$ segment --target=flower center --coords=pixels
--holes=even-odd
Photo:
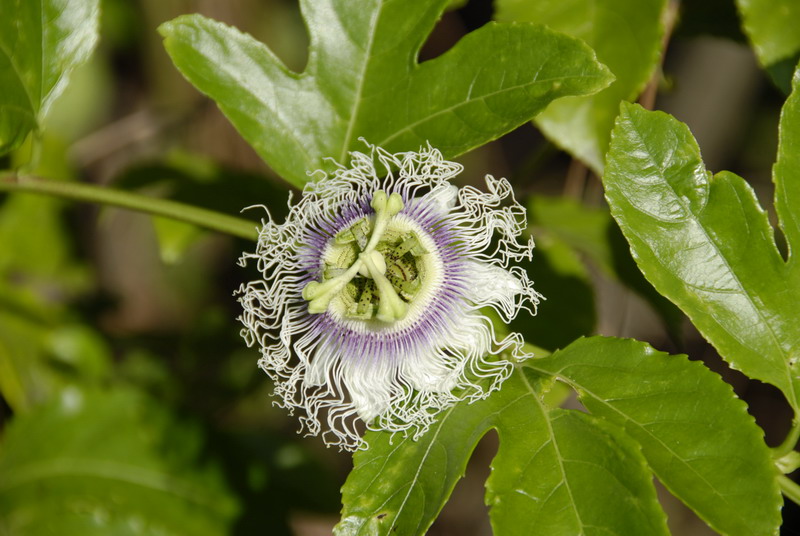
[[[426,270],[424,258],[428,253],[415,232],[400,225],[392,225],[392,220],[404,207],[401,197],[396,192],[388,196],[383,190],[375,192],[371,204],[375,215],[362,217],[336,235],[325,256],[322,282],[312,281],[303,288],[303,298],[309,302],[308,309],[311,314],[325,313],[334,298],[338,298],[341,311],[348,318],[360,320],[377,320],[388,323],[403,319],[408,311],[409,304],[421,289]]]

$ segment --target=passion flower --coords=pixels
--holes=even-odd
[[[509,181],[486,176],[486,193],[468,185],[460,189],[449,182],[463,167],[443,159],[438,150],[428,147],[416,152],[392,154],[375,147],[367,154],[352,152],[350,166],[341,166],[330,175],[318,171],[282,225],[268,218],[263,222],[256,251],[242,255],[241,264],[254,259],[263,277],[239,288],[244,338],[249,345],[261,347],[260,367],[273,379],[279,406],[301,410],[301,427],[313,436],[321,432],[326,443],[350,450],[363,446],[358,421],[373,429],[412,433],[415,439],[427,430],[439,411],[461,400],[483,399],[510,375],[514,361],[527,357],[518,333],[498,339],[484,307],[492,307],[504,321],[510,321],[522,308],[534,313],[539,297],[525,271],[510,262],[531,258],[533,242],[519,240],[526,226],[525,209],[515,201]]]

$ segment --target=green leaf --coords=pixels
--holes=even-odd
[[[783,233],[787,243],[789,251],[788,262],[794,271],[798,271],[797,265],[800,254],[800,66],[793,76],[793,91],[786,102],[782,110],[779,128],[779,144],[777,158],[773,171],[773,179],[776,188],[775,197],[775,206]]]
[[[61,397],[29,414],[17,416],[7,429],[0,459],[0,533],[28,535],[57,534],[105,535],[110,534],[215,535],[227,533],[237,512],[237,504],[228,493],[215,470],[198,462],[205,441],[193,426],[177,421],[160,406],[133,391],[117,388],[113,392],[65,390]]]
[[[492,473],[487,482],[487,501],[492,507],[491,513],[493,530],[499,536],[541,534],[569,536],[576,534],[667,535],[666,518],[655,497],[649,471],[636,443],[617,429],[604,422],[578,411],[554,409],[546,414],[544,422],[535,423],[544,428],[537,441],[530,441],[531,431],[512,414],[504,415],[497,420],[502,447],[492,465]]]
[[[282,177],[299,187],[309,180],[308,171],[334,168],[332,161],[344,162],[349,151],[360,146],[359,137],[390,151],[416,150],[429,141],[447,157],[455,156],[494,139],[529,120],[559,96],[590,94],[608,85],[613,78],[585,44],[545,28],[526,24],[489,24],[469,34],[442,56],[418,65],[417,53],[447,4],[447,0],[370,1],[357,3],[341,0],[304,1],[300,4],[309,30],[311,43],[307,67],[302,74],[290,72],[265,45],[231,27],[196,15],[182,16],[159,27],[175,65],[199,90],[214,99],[239,132]]]
[[[742,17],[744,29],[752,43],[760,62],[766,67],[774,65],[785,59],[791,58],[800,53],[800,34],[797,30],[797,22],[800,18],[800,4],[795,0],[735,0]]]
[[[541,379],[520,367],[491,398],[471,404],[461,403],[444,413],[430,431],[417,441],[393,437],[389,433],[369,432],[366,437],[370,447],[354,456],[354,468],[343,488],[343,517],[335,532],[339,536],[373,534],[424,534],[463,474],[469,456],[480,438],[491,428],[499,430],[500,446],[487,487],[487,502],[491,507],[492,526],[497,536],[537,534],[559,535],[588,534],[667,534],[664,515],[657,503],[649,473],[635,443],[620,430],[590,416],[573,411],[550,410],[540,401]]]
[[[724,534],[763,536],[778,533],[782,501],[770,452],[763,440],[763,433],[729,386],[700,363],[658,352],[638,341],[596,337],[578,341],[546,358],[529,361],[530,369],[555,375],[577,391],[581,401],[591,413],[622,426],[641,446],[644,456],[660,481],[718,531]]]
[[[0,0],[0,87],[4,88],[0,94],[0,155],[7,153],[20,145],[31,130],[37,127],[54,101],[66,87],[71,71],[89,58],[98,38],[99,11],[99,0]]]
[[[556,30],[583,40],[596,51],[598,60],[606,64],[616,78],[613,84],[600,92],[590,96],[567,97],[552,104],[535,119],[536,124],[549,139],[585,163],[597,173],[602,173],[605,155],[620,101],[635,99],[643,89],[658,65],[661,52],[661,42],[664,31],[662,13],[666,4],[666,0],[549,0],[532,2],[528,0],[496,0],[498,21],[524,21],[545,24]]]
[[[800,317],[796,313],[800,297],[799,271],[788,268],[776,247],[772,228],[753,191],[741,178],[725,171],[713,177],[703,167],[697,144],[686,126],[664,113],[646,111],[639,106],[624,104],[612,137],[604,181],[608,202],[641,270],[658,291],[679,306],[732,367],[751,377],[774,385],[782,390],[795,411],[800,408],[796,364],[800,349]]]

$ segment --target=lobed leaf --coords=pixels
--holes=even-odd
[[[686,126],[664,113],[646,111],[638,106],[624,103],[613,134],[604,181],[608,202],[641,270],[658,291],[679,306],[730,365],[751,377],[773,384],[780,389],[795,410],[800,408],[797,357],[800,352],[800,318],[796,313],[796,305],[800,299],[800,282],[797,271],[787,266],[776,247],[772,229],[752,190],[741,178],[726,172],[711,176],[704,168],[697,145]]]
[[[0,85],[3,89],[0,93],[0,156],[18,147],[32,129],[37,127],[53,102],[61,93],[66,86],[73,69],[88,59],[97,41],[99,20],[99,0],[0,0]]]
[[[568,97],[555,102],[534,119],[537,125],[547,137],[598,173],[602,173],[604,159],[620,101],[635,99],[643,89],[659,64],[664,27],[662,13],[666,5],[666,0],[541,0],[534,2],[523,0],[497,0],[496,20],[505,21],[523,21],[544,24],[556,30],[583,40],[597,52],[598,60],[606,64],[616,78],[610,86],[593,95]]]
[[[536,371],[553,374],[576,390],[581,401],[592,414],[619,425],[638,442],[649,465],[662,483],[716,530],[724,534],[763,536],[779,532],[782,501],[770,452],[763,440],[763,433],[749,414],[744,403],[736,397],[730,386],[700,363],[689,361],[682,356],[669,356],[637,341],[596,337],[580,340],[546,358],[530,361],[528,366]]]
[[[557,535],[588,534],[667,534],[664,515],[657,502],[649,473],[637,446],[620,430],[589,416],[572,411],[550,410],[541,402],[542,379],[520,366],[504,384],[501,390],[484,400],[473,404],[461,403],[443,413],[432,429],[418,440],[394,438],[388,433],[369,432],[366,437],[370,449],[356,453],[353,470],[344,486],[342,519],[335,532],[338,536],[372,534],[424,534],[437,515],[464,471],[468,459],[478,440],[491,428],[497,428],[500,438],[500,448],[493,464],[493,474],[487,482],[487,502],[491,507],[492,525],[497,536],[536,533]]]
[[[416,59],[421,46],[448,2],[444,0],[376,0],[355,3],[342,0],[300,1],[310,35],[309,59],[304,73],[290,72],[266,46],[238,30],[197,15],[182,16],[159,27],[167,50],[178,69],[198,89],[216,101],[223,112],[263,159],[288,181],[299,187],[309,180],[307,171],[333,168],[333,161],[343,162],[361,137],[390,151],[415,150],[429,142],[441,150],[446,158],[456,156],[498,137],[531,119],[553,100],[562,96],[590,94],[608,85],[613,78],[596,59],[592,50],[578,40],[529,24],[489,24],[469,34],[442,56],[419,64]]]
[[[487,482],[487,502],[492,508],[490,512],[494,533],[500,536],[540,534],[571,536],[575,534],[624,536],[634,534],[667,535],[666,518],[656,499],[649,470],[637,444],[627,436],[605,422],[579,411],[555,409],[543,414],[538,424],[541,430],[532,433],[531,428],[518,422],[514,414],[504,414],[498,417],[498,430],[502,446],[492,464],[492,473]],[[526,400],[527,405],[534,405],[533,400]]]

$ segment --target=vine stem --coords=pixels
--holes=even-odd
[[[206,209],[169,200],[145,196],[129,192],[83,183],[67,182],[28,176],[12,175],[0,176],[0,191],[13,191],[35,193],[79,201],[110,205],[136,211],[169,218],[185,222],[238,237],[254,241],[258,240],[258,226],[255,222]]]
[[[800,505],[800,486],[785,475],[778,476],[779,485],[782,492],[784,496],[785,496],[793,502]]]

